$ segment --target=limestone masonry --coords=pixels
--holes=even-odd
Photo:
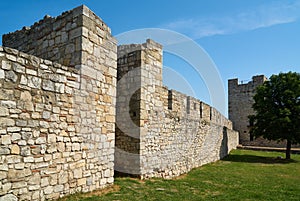
[[[122,45],[118,47],[118,78],[117,101],[117,115],[115,161],[115,170],[141,176],[142,178],[153,177],[170,177],[177,176],[190,170],[195,167],[217,160],[227,155],[229,151],[236,147],[238,143],[238,133],[232,130],[232,123],[222,115],[215,109],[201,101],[173,90],[169,90],[162,85],[162,46],[149,39],[146,43],[138,45]]]
[[[256,88],[264,83],[268,79],[263,75],[256,75],[258,76],[253,76],[251,82],[239,84],[238,79],[232,79],[228,80],[228,110],[229,118],[233,124],[233,129],[239,131],[239,143],[243,145],[257,146],[278,147],[286,147],[286,143],[284,140],[283,142],[271,141],[261,138],[263,137],[255,138],[249,134],[251,125],[248,116],[254,114],[254,111],[252,107],[254,100],[253,98],[256,92]],[[299,147],[299,145],[293,145],[293,147]]]
[[[238,133],[232,129],[232,123],[212,107],[197,99],[166,88],[162,84],[162,46],[149,39],[145,43],[117,46],[117,41],[112,37],[109,27],[97,16],[85,6],[81,6],[54,18],[48,16],[31,26],[3,36],[3,47],[0,47],[0,200],[41,200],[54,199],[77,192],[87,192],[113,184],[115,171],[136,175],[142,178],[159,177],[173,177],[189,171],[193,168],[222,158],[238,145]]]
[[[268,79],[263,75],[259,75],[257,76],[253,76],[252,81],[244,84],[239,84],[238,79],[234,79],[228,80],[228,111],[229,119],[233,122],[233,126],[235,130],[239,131],[239,139],[241,144],[245,145],[249,145],[254,142],[254,138],[249,134],[250,126],[248,116],[254,114],[252,106],[254,102],[253,96],[254,98],[256,88],[264,83]]]

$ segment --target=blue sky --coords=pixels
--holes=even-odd
[[[160,28],[173,30],[183,34],[195,40],[209,55],[218,69],[227,93],[227,80],[236,77],[242,80],[249,81],[253,75],[264,74],[268,77],[279,72],[294,71],[300,72],[300,0],[275,1],[269,0],[228,0],[224,1],[214,0],[207,0],[181,1],[177,0],[169,1],[143,1],[139,0],[125,1],[108,1],[50,0],[46,1],[26,0],[18,0],[10,1],[2,0],[0,6],[0,35],[20,29],[24,26],[29,26],[41,19],[47,14],[55,16],[82,4],[86,5],[105,21],[112,30],[114,36],[130,30],[146,28]],[[163,64],[178,72],[179,77],[183,77],[191,85],[196,97],[210,103],[209,93],[204,83],[187,62],[173,55],[166,53]],[[176,86],[177,82],[172,83],[172,79],[166,83],[181,91],[187,88],[185,84],[178,84],[185,87]],[[185,92],[191,94],[189,90]]]

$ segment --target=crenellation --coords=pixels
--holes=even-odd
[[[118,83],[116,147],[115,158],[115,170],[126,173],[136,175],[142,178],[159,177],[164,177],[168,178],[177,176],[203,164],[219,159],[227,155],[228,151],[236,147],[237,143],[237,133],[233,131],[229,120],[228,120],[216,110],[210,106],[194,98],[162,86],[162,46],[151,40],[147,40],[146,43],[140,44],[123,45],[118,47]],[[129,118],[137,124],[130,124],[126,112],[127,110],[131,114]]]
[[[283,142],[269,141],[265,139],[261,138],[254,139],[249,133],[251,125],[248,116],[254,114],[254,110],[253,110],[252,106],[254,102],[253,98],[256,92],[256,88],[264,83],[268,79],[263,75],[252,76],[252,80],[246,83],[239,83],[238,79],[232,79],[228,80],[228,108],[229,118],[232,122],[232,126],[235,130],[239,131],[239,139],[240,139],[239,143],[243,145],[262,146],[285,147],[285,143]]]
[[[7,188],[5,192],[11,192],[20,198],[35,200],[46,199],[56,199],[64,195],[80,191],[86,192],[112,184],[114,168],[114,147],[116,88],[116,54],[117,50],[116,41],[110,34],[110,29],[84,5],[55,18],[47,17],[29,28],[3,36],[3,42],[7,47],[1,48],[0,56],[1,73],[0,82],[2,87],[0,95],[0,105],[5,108],[0,116],[1,128],[5,128],[1,134],[0,140],[7,148],[2,151],[9,164],[8,172],[15,169],[31,170],[34,174],[19,178],[23,182],[30,185],[20,185],[12,180],[1,180],[5,186],[13,186],[13,188]],[[28,183],[38,175],[49,178],[32,185]],[[56,179],[65,172],[67,176],[61,181]],[[86,50],[82,44],[84,38],[89,45]],[[19,156],[18,160],[8,160],[12,156]],[[100,32],[91,25],[100,27],[102,31]],[[83,35],[83,26],[88,33]],[[90,24],[81,24],[88,20]],[[99,171],[106,172],[99,175]],[[13,47],[23,51],[22,53]]]
[[[236,147],[238,137],[236,132],[232,130],[231,122],[215,109],[203,102],[174,90],[170,90],[162,84],[163,46],[150,39],[141,44],[122,45],[118,47],[116,39],[112,37],[110,28],[86,6],[82,5],[57,17],[46,16],[41,20],[30,27],[3,36],[4,47],[0,47],[0,171],[0,198],[7,199],[6,194],[22,200],[41,200],[56,199],[72,193],[91,191],[111,185],[114,181],[114,170],[135,175],[142,178],[159,177],[169,178],[188,172],[193,168],[222,158]]]

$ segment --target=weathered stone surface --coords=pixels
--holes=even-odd
[[[78,179],[77,184],[79,186],[85,185],[86,183],[86,178],[80,178],[82,179]]]
[[[6,145],[12,144],[11,143],[11,136],[9,135],[2,135],[1,138],[1,144]]]
[[[11,141],[12,140],[13,141],[20,140],[21,139],[21,135],[19,133],[15,133],[13,134],[12,135]]]
[[[6,155],[10,153],[10,151],[8,147],[2,146],[0,148],[0,155]]]
[[[15,121],[13,119],[5,118],[1,118],[0,116],[0,126],[4,127],[9,126],[14,126],[15,125]]]
[[[41,86],[42,79],[34,76],[28,76],[28,87],[33,88],[39,89]]]
[[[3,36],[3,45],[13,48],[0,48],[0,58],[5,79],[1,79],[0,100],[0,107],[4,108],[0,114],[1,135],[0,158],[4,162],[0,169],[3,179],[1,183],[9,193],[13,192],[21,200],[39,200],[56,199],[62,196],[79,191],[90,191],[107,186],[113,182],[114,167],[145,177],[173,177],[188,171],[192,168],[222,158],[235,146],[236,134],[231,128],[231,123],[216,110],[196,99],[162,87],[162,46],[150,40],[140,45],[119,46],[118,59],[116,41],[111,35],[110,30],[103,21],[85,6],[81,6],[54,18],[48,16],[31,27]],[[117,96],[116,82],[129,73],[129,79],[120,88]],[[145,85],[142,89],[134,89],[130,87]],[[126,129],[135,136],[126,136]],[[138,70],[128,73],[130,68]],[[116,119],[120,119],[116,127]],[[30,52],[30,56],[23,52]],[[117,150],[124,150],[120,154]],[[118,114],[116,116],[116,103]]]
[[[0,201],[18,201],[18,199],[15,195],[11,194],[8,194],[0,197]]]
[[[0,172],[0,180],[7,178],[7,172],[1,171]]]
[[[162,46],[148,39],[146,43],[139,45],[123,45],[118,47],[118,80],[116,137],[115,164],[115,170],[122,172],[139,175],[143,178],[148,177],[173,177],[189,171],[193,168],[211,162],[218,160],[228,154],[230,150],[235,148],[238,143],[238,137],[236,132],[232,130],[232,123],[212,107],[194,98],[166,88],[162,86]],[[103,175],[111,175],[112,173],[106,170]],[[140,86],[145,86],[141,89],[137,90]],[[103,147],[108,146],[104,142]],[[109,121],[108,116],[106,120]]]
[[[12,101],[6,100],[8,101],[1,101],[1,105],[8,108],[16,108],[16,101]],[[4,93],[6,93],[5,91]]]
[[[229,118],[233,123],[235,130],[239,131],[239,139],[240,139],[239,143],[243,145],[258,146],[286,147],[286,142],[269,141],[262,138],[258,138],[254,139],[254,138],[250,136],[249,130],[250,130],[249,124],[249,120],[248,116],[254,114],[254,111],[252,107],[254,100],[253,98],[256,92],[256,88],[264,83],[268,79],[263,75],[252,76],[252,80],[247,83],[239,83],[238,79],[232,79],[228,80],[228,105],[229,111],[228,109]]]
[[[0,107],[0,117],[4,117],[9,115],[9,112],[8,108],[1,106]]]
[[[32,99],[32,97],[29,91],[23,91],[22,93],[21,91],[20,100],[25,101],[31,101]]]
[[[39,185],[41,181],[41,175],[39,173],[35,173],[37,174],[34,174],[28,182],[28,184],[33,185]]]
[[[20,154],[20,149],[18,145],[12,145],[11,150],[11,154]]]
[[[42,90],[43,89],[49,91],[54,91],[55,87],[54,89],[54,82],[53,82],[49,80],[43,80]]]
[[[10,61],[2,60],[2,69],[9,70],[11,69],[11,62]]]
[[[4,79],[5,77],[5,71],[1,69],[0,70],[0,79]]]
[[[115,39],[111,37],[110,29],[91,11],[84,6],[65,13],[61,16],[56,18],[47,17],[33,26],[14,33],[4,35],[3,44],[12,48],[0,48],[0,77],[1,81],[0,98],[0,146],[1,160],[8,162],[0,167],[6,177],[1,184],[3,193],[12,191],[21,200],[36,200],[55,199],[67,194],[77,191],[89,191],[106,186],[112,181],[114,146],[114,137],[107,138],[101,137],[109,133],[114,133],[116,89],[116,71],[116,58],[112,58],[111,55],[116,55],[117,48]],[[88,66],[89,72],[85,73],[77,66]],[[100,171],[106,169],[105,180],[100,181],[104,176]],[[95,26],[101,29],[101,36],[99,36]],[[97,97],[102,94],[106,94],[104,100]],[[93,178],[93,182],[87,182],[87,177]],[[107,128],[102,134],[101,132],[103,125]],[[83,20],[83,12],[85,12],[85,20]],[[98,140],[95,146],[94,139]],[[82,44],[84,39],[87,44]],[[24,53],[30,51],[30,55]]]
[[[44,190],[44,194],[47,195],[52,193],[54,189],[53,188],[52,186],[47,186]]]
[[[13,71],[7,71],[5,74],[5,78],[9,81],[11,81],[15,83],[16,82],[18,78],[15,72]]]
[[[23,178],[28,176],[31,175],[31,171],[30,169],[26,169],[20,170],[9,169],[8,172],[8,179],[15,180],[13,179]]]

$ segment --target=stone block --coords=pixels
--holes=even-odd
[[[39,190],[37,190],[33,192],[32,195],[32,199],[35,200],[40,200],[40,194]]]
[[[34,162],[34,158],[31,156],[27,156],[29,157],[24,157],[24,162],[27,163],[33,163]]]
[[[44,194],[47,195],[52,193],[54,189],[53,188],[52,186],[47,186],[44,190]]]
[[[14,71],[6,71],[5,74],[5,79],[8,81],[12,81],[10,82],[16,83],[18,78],[18,77]]]
[[[20,132],[21,130],[21,128],[19,127],[8,127],[7,130],[7,132],[15,133],[16,132]]]
[[[28,121],[24,120],[17,119],[16,122],[16,126],[23,127],[27,126],[27,122]],[[26,108],[29,109],[32,107],[29,108],[27,107],[23,108],[26,109]],[[30,109],[29,111],[31,111]]]
[[[86,178],[82,178],[77,180],[77,184],[78,186],[85,185],[86,185]]]
[[[32,175],[28,181],[28,184],[33,185],[39,185],[41,182],[41,177],[39,173],[35,173],[33,176]]]
[[[8,108],[16,108],[16,101],[6,100],[8,101],[1,101],[1,105]]]
[[[60,83],[55,83],[55,91],[59,93],[64,93],[65,89],[65,85]]]
[[[12,90],[0,88],[0,99],[3,100],[12,100],[14,97],[14,91]],[[3,102],[2,100],[1,102]]]
[[[80,168],[76,169],[73,171],[73,174],[74,178],[82,178],[82,169]]]
[[[20,170],[24,169],[25,165],[24,163],[17,163],[16,165],[15,163],[15,168],[16,170]]]
[[[9,135],[1,135],[1,144],[6,145],[12,144],[11,143],[11,136]]]
[[[11,194],[7,194],[5,195],[0,197],[0,201],[18,201],[18,199],[15,195]]]
[[[0,180],[6,179],[7,177],[7,172],[5,171],[0,171]]]
[[[67,178],[69,178],[68,174],[69,173],[64,171],[59,173],[58,182],[59,184],[63,184],[67,183],[69,179]]]
[[[9,115],[9,111],[8,108],[4,107],[0,105],[0,117],[5,117]]]
[[[45,178],[41,178],[41,187],[44,187],[49,185],[49,178],[47,177],[43,177]]]
[[[8,172],[8,179],[12,180],[17,179],[23,178],[31,175],[31,171],[30,169],[26,169],[20,170],[9,169]]]
[[[9,61],[2,60],[2,69],[9,70],[11,69],[11,62]]]
[[[30,69],[26,69],[26,74],[30,75],[37,76],[37,71]]]
[[[12,144],[11,150],[11,154],[18,154],[16,155],[20,154],[20,147],[19,146],[14,144],[13,146]]]
[[[46,90],[47,91],[55,91],[54,82],[53,82],[49,80],[43,80],[42,85],[42,89]]]
[[[46,137],[40,137],[36,139],[36,144],[45,144],[46,142]]]
[[[40,186],[38,185],[28,185],[28,190],[30,191],[39,190],[40,188]]]
[[[5,77],[5,71],[1,69],[0,70],[0,79],[4,79]]]
[[[58,185],[54,186],[54,192],[63,192],[64,188],[64,185]]]
[[[82,35],[82,27],[77,27],[79,28],[76,28],[70,31],[69,34],[69,38],[72,39],[79,37]]]
[[[3,184],[2,187],[3,192],[7,193],[10,189],[11,191],[12,184],[10,183],[5,183],[7,184]],[[1,200],[1,199],[0,198],[0,200]]]
[[[45,119],[50,119],[51,113],[48,111],[44,111],[42,114],[42,118]]]
[[[25,181],[21,181],[19,182],[13,182],[12,185],[12,189],[17,189],[22,188],[27,186],[27,183]]]
[[[14,126],[15,125],[15,121],[12,119],[8,118],[4,118],[0,117],[0,125],[1,127]]]
[[[48,143],[56,143],[56,135],[54,134],[48,134],[47,138],[48,140],[47,139]]]
[[[41,85],[42,79],[38,77],[34,76],[28,76],[28,86],[32,88],[39,89],[41,88]]]
[[[40,64],[40,68],[44,70],[47,70],[48,68],[48,66],[44,64]]]
[[[0,155],[6,155],[10,154],[10,151],[8,147],[6,146],[0,146]]]
[[[7,54],[6,57],[8,60],[15,62],[17,60],[16,57],[17,56]]]

